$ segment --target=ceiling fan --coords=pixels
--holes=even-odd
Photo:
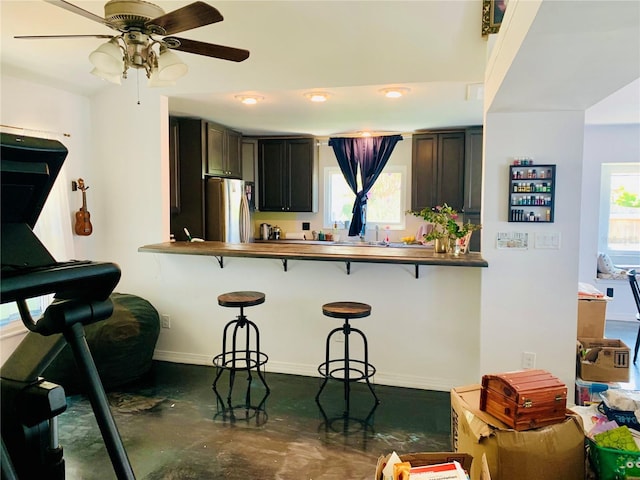
[[[143,0],[110,0],[104,5],[105,14],[103,18],[64,0],[43,0],[52,4],[118,31],[119,35],[69,35],[15,36],[22,39],[65,38],[105,38],[109,40],[91,53],[89,58],[95,67],[92,73],[115,83],[120,83],[120,77],[126,78],[128,68],[144,69],[151,86],[164,86],[170,84],[187,72],[187,67],[170,49],[231,61],[240,62],[250,57],[248,50],[191,40],[172,36],[177,33],[222,21],[223,17],[217,9],[201,1],[195,2],[168,13],[158,6]]]

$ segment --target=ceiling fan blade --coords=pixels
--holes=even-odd
[[[167,43],[169,47],[175,50],[227,60],[240,62],[248,58],[250,53],[248,50],[190,40],[176,37],[165,37],[163,40]]]
[[[64,0],[43,0],[46,2],[64,9],[76,14],[80,15],[86,18],[102,24],[108,27],[118,30],[118,28],[113,25],[103,18]]]
[[[149,28],[156,27],[160,27],[163,31],[163,35],[170,35],[214,23],[222,21],[223,17],[217,9],[203,2],[199,1],[145,22],[145,27]]]
[[[32,35],[14,36],[14,38],[19,39],[55,39],[76,38],[102,38],[109,39],[114,37],[111,35],[96,34],[96,35],[88,35],[82,34],[84,35],[42,35],[38,36]]]

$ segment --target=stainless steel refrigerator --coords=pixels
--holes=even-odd
[[[244,184],[243,180],[214,177],[207,177],[205,181],[205,240],[235,243],[245,243],[251,241],[251,220],[248,202],[244,190]]]

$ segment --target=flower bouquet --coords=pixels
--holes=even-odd
[[[432,225],[432,229],[423,236],[426,241],[436,241],[444,246],[440,248],[449,253],[466,253],[471,235],[473,231],[481,229],[481,225],[473,224],[469,222],[465,223],[458,222],[458,212],[445,203],[441,206],[437,206],[432,208],[426,208],[420,211],[409,211],[415,216],[419,216]],[[436,251],[440,250],[436,244]]]

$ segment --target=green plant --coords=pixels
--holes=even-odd
[[[621,186],[613,192],[614,199],[614,203],[619,206],[625,207],[636,208],[640,208],[640,198],[637,194],[627,191],[624,186]]]
[[[426,208],[420,211],[409,211],[412,215],[422,217],[424,220],[433,225],[433,229],[429,233],[425,235],[425,240],[429,241],[438,239],[449,238],[463,238],[468,234],[473,231],[481,229],[481,225],[473,224],[469,222],[463,223],[458,223],[458,212],[445,203],[441,206]]]

